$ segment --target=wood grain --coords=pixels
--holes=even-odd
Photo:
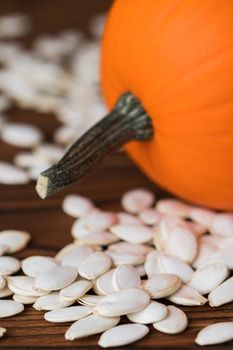
[[[144,186],[155,191],[159,198],[168,195],[149,181],[131,162],[124,153],[120,152],[108,157],[98,168],[74,186],[45,201],[39,199],[34,189],[35,183],[24,186],[0,186],[0,230],[7,229],[19,229],[28,230],[32,235],[32,241],[28,248],[16,255],[21,259],[34,254],[53,255],[63,246],[72,241],[70,231],[73,220],[61,211],[61,201],[66,193],[78,193],[92,198],[100,208],[111,210],[120,210],[120,197],[127,190],[137,186]],[[25,312],[17,316],[1,320],[0,325],[7,328],[7,335],[0,340],[0,349],[46,349],[50,348],[59,349],[97,349],[98,336],[92,337],[71,342],[64,340],[64,334],[68,326],[67,324],[52,324],[44,321],[42,312],[35,311],[32,307],[27,306]],[[40,0],[36,1],[26,0],[0,0],[0,14],[15,11],[20,11],[28,13],[36,23],[33,34],[28,42],[39,32],[54,32],[69,27],[81,27],[86,31],[88,20],[93,13],[99,12],[107,9],[112,1],[106,0],[97,1],[89,0]],[[197,332],[203,327],[214,322],[227,320],[233,322],[233,305],[229,304],[216,309],[207,306],[197,307],[182,307],[187,313],[190,322],[188,328],[184,333],[174,336],[162,334],[152,329],[149,336],[133,345],[124,348],[147,349],[201,349],[193,343]],[[51,140],[52,132],[59,124],[52,115],[39,115],[35,112],[12,109],[9,114],[11,120],[20,120],[37,124],[44,130],[47,140]],[[0,142],[0,159],[12,160],[18,149]],[[211,346],[207,349],[233,349],[233,341],[223,345]]]

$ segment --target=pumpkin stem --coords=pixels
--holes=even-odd
[[[153,134],[153,128],[150,117],[146,113],[138,99],[134,97],[131,93],[124,93],[119,99],[111,112],[105,117],[92,127],[71,146],[59,162],[55,164],[40,174],[37,182],[36,189],[41,198],[45,198],[55,193],[59,190],[73,183],[86,174],[90,170],[106,155],[116,149],[128,142],[134,140],[142,141],[150,139]]]

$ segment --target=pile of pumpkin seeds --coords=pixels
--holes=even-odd
[[[213,308],[233,301],[233,278],[230,273],[233,268],[233,213],[218,213],[198,207],[194,207],[175,199],[163,199],[157,200],[152,192],[140,188],[129,191],[123,195],[121,202],[124,209],[120,212],[108,212],[96,207],[90,199],[74,194],[65,197],[62,204],[63,211],[75,219],[70,232],[74,240],[58,252],[54,257],[46,256],[30,256],[21,261],[9,255],[25,247],[31,236],[26,232],[9,230],[0,232],[0,318],[8,317],[22,312],[26,304],[32,304],[34,309],[46,311],[43,316],[46,321],[54,323],[68,322],[65,338],[69,341],[101,333],[98,344],[102,347],[110,347],[126,345],[144,338],[152,329],[147,326],[152,324],[154,330],[169,334],[177,334],[182,332],[188,327],[188,318],[178,305],[199,306],[208,303]],[[195,341],[198,345],[217,344],[233,339],[233,322],[221,322],[208,325],[197,334]],[[120,324],[122,315],[127,317],[127,323]],[[1,327],[0,333],[2,337],[6,330]],[[11,295],[13,300],[4,300]]]

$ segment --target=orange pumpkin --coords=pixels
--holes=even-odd
[[[108,17],[103,39],[101,72],[103,92],[108,106],[111,108],[122,93],[128,90],[138,98],[152,120],[155,132],[153,139],[146,142],[131,142],[126,145],[126,150],[132,158],[149,177],[163,187],[179,196],[196,203],[219,209],[233,210],[233,0],[115,0]]]

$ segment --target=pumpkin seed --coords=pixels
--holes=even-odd
[[[150,301],[150,303],[143,309],[134,313],[127,314],[127,317],[131,322],[143,324],[149,324],[160,321],[166,317],[168,313],[166,306],[164,304],[154,301]]]
[[[71,234],[73,237],[73,238],[78,240],[85,235],[90,233],[90,228],[89,230],[86,226],[86,222],[85,218],[79,218],[81,219],[77,219],[73,224],[71,228]]]
[[[134,312],[138,311],[142,309],[149,303],[150,299],[148,294],[142,290],[135,288],[129,288],[131,289],[126,289],[115,292],[104,296],[94,308],[94,312],[104,317],[109,317],[125,315]]]
[[[3,244],[7,246],[8,248],[7,253],[14,253],[19,251],[25,248],[28,243],[30,239],[30,235],[29,233],[24,231],[10,230],[5,230],[0,232],[0,244]],[[1,174],[1,170],[0,172]]]
[[[155,200],[155,197],[153,193],[145,189],[138,188],[127,192],[123,195],[121,202],[123,208],[130,213],[136,214],[143,210],[152,206]]]
[[[210,306],[214,307],[222,305],[233,301],[233,277],[230,277],[230,278],[226,280],[215,288],[215,289],[212,290],[208,296],[208,298]]]
[[[114,213],[106,212],[98,210],[94,210],[88,214],[85,219],[85,224],[87,228],[88,229],[92,231],[98,232],[107,230],[108,228],[116,223],[117,219],[116,215]]]
[[[79,195],[71,194],[65,197],[62,204],[62,208],[65,213],[73,217],[78,218],[86,216],[94,207],[94,204],[87,198]]]
[[[212,222],[215,217],[216,214],[212,211],[202,208],[196,207],[194,207],[190,209],[189,216],[193,221],[207,228],[210,227]]]
[[[84,295],[80,298],[78,300],[79,303],[86,306],[93,306],[97,305],[100,300],[102,300],[103,296],[98,295],[86,294]]]
[[[142,277],[146,275],[146,271],[145,270],[144,265],[137,265],[139,266],[134,266],[134,267],[137,271],[140,277]]]
[[[112,347],[121,346],[127,345],[137,341],[143,338],[149,333],[149,329],[147,326],[140,324],[125,324],[123,325],[117,326],[109,329],[104,332],[101,336],[99,340],[98,345],[104,348]]]
[[[196,269],[197,269],[205,265],[209,262],[210,256],[217,251],[217,247],[210,243],[200,243],[199,246],[198,253],[195,259],[192,264],[192,266]]]
[[[59,309],[67,307],[74,303],[74,301],[66,301],[61,299],[59,295],[59,293],[58,291],[50,293],[50,294],[39,297],[35,303],[33,304],[33,308],[40,311],[41,310],[47,310],[47,311]]]
[[[152,229],[141,224],[141,225],[122,225],[117,224],[119,225],[115,225],[110,228],[111,232],[121,239],[127,241],[125,242],[134,243],[146,243],[152,240],[153,234],[153,233]]]
[[[3,289],[0,289],[0,298],[4,298],[12,295],[14,293],[8,288],[7,284]]]
[[[115,269],[111,269],[99,277],[97,279],[95,282],[94,290],[97,294],[102,295],[106,295],[115,291],[112,280]]]
[[[220,323],[215,323],[208,326],[202,329],[198,334],[195,340],[195,342],[199,345],[207,345],[224,343],[233,339],[233,322],[218,322]]]
[[[174,199],[162,199],[156,202],[156,209],[159,213],[180,218],[185,218],[189,216],[190,208],[191,210],[190,206],[178,200]]]
[[[110,317],[106,318],[99,315],[90,315],[88,316],[83,318],[77,321],[71,325],[68,329],[65,334],[65,339],[70,340],[78,339],[81,338],[93,335],[104,332],[106,330],[115,326],[119,323],[120,319],[120,317]]]
[[[82,262],[90,256],[93,252],[93,248],[83,245],[84,246],[79,246],[76,244],[74,244],[68,248],[68,246],[67,245],[66,251],[60,251],[58,257],[62,264],[61,265],[74,267],[78,269]]]
[[[37,296],[27,296],[16,294],[14,294],[13,297],[14,300],[23,304],[31,304],[35,303],[38,298]]]
[[[75,282],[64,288],[60,290],[59,294],[62,300],[69,301],[75,301],[81,297],[89,290],[92,288],[92,284],[90,281],[84,280],[79,280]]]
[[[91,232],[87,234],[82,236],[79,238],[79,242],[82,244],[93,245],[108,245],[118,241],[119,240],[118,237],[117,237],[111,233],[107,232]]]
[[[3,337],[4,335],[7,330],[6,328],[0,327],[0,337]]]
[[[78,274],[77,269],[73,267],[67,266],[55,266],[47,271],[38,275],[35,279],[34,283],[34,287],[39,290],[45,291],[49,291],[58,290],[64,288],[72,283],[76,278]]]
[[[59,261],[54,258],[45,256],[31,256],[22,260],[22,269],[25,275],[35,278],[36,277],[41,273],[49,271],[52,268],[58,265]]]
[[[0,290],[4,288],[6,284],[6,279],[2,276],[0,274]]]
[[[142,223],[142,221],[137,217],[128,213],[122,212],[120,212],[116,214],[117,218],[118,225],[119,224],[124,224],[122,225],[128,224],[137,225]]]
[[[21,303],[11,300],[0,300],[0,318],[10,317],[11,316],[21,313],[24,309],[24,305]]]
[[[58,323],[63,322],[73,322],[87,316],[92,313],[92,308],[85,306],[70,306],[72,307],[68,307],[50,311],[45,313],[44,316],[45,320],[52,322]]]
[[[141,280],[139,275],[137,271],[133,266],[129,265],[120,265],[113,271],[112,280],[113,287],[115,291],[118,291],[123,289],[134,288],[140,288],[141,284]]]
[[[212,234],[226,237],[233,236],[233,214],[231,213],[222,213],[215,215],[215,216],[211,222],[209,229]]]
[[[228,269],[224,264],[218,263],[212,263],[207,265],[196,270],[193,274],[191,279],[188,284],[202,294],[206,294],[210,292],[220,284],[228,277],[229,273]]]
[[[149,209],[144,209],[143,211],[139,212],[139,218],[143,224],[144,223],[145,225],[149,225],[153,226],[159,223],[159,222],[161,218],[161,214],[159,212],[152,208],[147,208]]]
[[[158,322],[153,323],[153,327],[157,330],[164,333],[171,334],[175,334],[183,332],[186,328],[188,324],[188,320],[186,314],[180,309],[174,306],[170,305],[171,306],[167,306],[168,311],[168,315],[162,320]]]
[[[195,237],[191,231],[187,228],[182,226],[176,225],[171,231],[169,235],[169,239],[167,239],[164,245],[164,249],[165,253],[170,254],[168,255],[176,256],[188,263],[192,263],[192,262],[195,258],[197,254],[197,242]]]
[[[187,285],[182,285],[179,289],[179,290],[175,292],[175,293],[168,297],[168,300],[176,304],[183,305],[193,306],[196,305],[204,305],[207,301],[207,299],[202,296],[198,291],[191,287]]]
[[[27,276],[10,276],[12,277],[7,277],[8,286],[11,291],[16,294],[24,296],[37,296],[37,297],[48,294],[48,292],[43,291],[35,289],[34,286],[34,281],[36,281],[32,278]]]
[[[187,283],[190,279],[193,273],[193,269],[185,262],[179,258],[178,257],[166,255],[155,251],[156,252],[149,253],[146,258],[145,267],[146,272],[149,278],[150,277],[154,275],[152,274],[160,273],[164,273],[177,275],[184,282],[182,283]]]
[[[143,244],[130,243],[126,242],[117,242],[119,243],[111,244],[107,249],[116,252],[120,252],[131,253],[135,254],[146,255],[153,250],[153,248]]]
[[[180,278],[176,275],[168,274],[160,273],[162,274],[156,274],[152,275],[149,279],[143,282],[142,286],[143,290],[144,290],[149,293],[150,297],[155,299],[162,298],[166,297],[176,292],[180,287],[182,282]]]
[[[22,123],[8,123],[10,124],[5,124],[2,129],[1,136],[2,140],[7,143],[18,147],[30,148],[35,146],[41,142],[43,138],[43,135],[40,129],[33,125],[26,124]]]
[[[232,270],[233,268],[233,245],[220,250],[219,250],[212,254],[209,258],[209,262],[212,263],[220,263],[225,264],[228,268]]]
[[[95,252],[86,258],[80,265],[78,270],[80,275],[85,278],[89,280],[94,279],[96,278],[110,269],[112,262],[110,257],[106,254],[102,252]]]
[[[134,253],[118,252],[113,251],[109,250],[106,250],[105,253],[109,256],[111,257],[113,264],[115,267],[123,264],[138,265],[144,263],[145,259],[145,256],[141,254]]]

